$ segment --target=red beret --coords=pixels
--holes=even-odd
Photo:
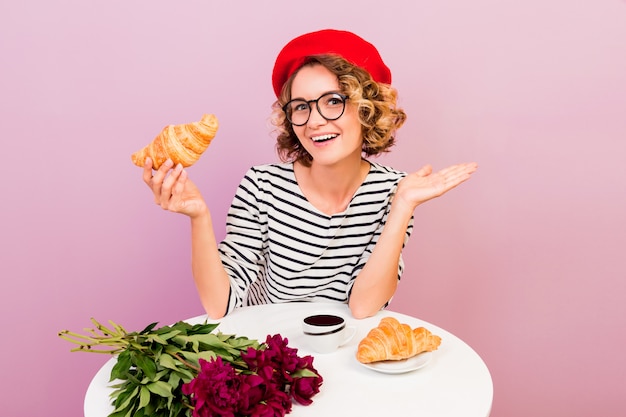
[[[375,46],[356,35],[350,32],[331,29],[327,29],[305,34],[292,40],[282,49],[277,58],[274,67],[272,77],[273,90],[278,98],[284,84],[295,71],[299,69],[307,57],[322,54],[333,54],[338,55],[355,65],[368,71],[375,81],[387,84],[391,84],[391,72],[385,64]]]

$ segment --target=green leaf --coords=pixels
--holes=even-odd
[[[147,384],[146,386],[151,392],[165,398],[169,398],[173,396],[171,391],[172,387],[165,382],[161,381],[158,381]]]
[[[291,373],[292,377],[314,377],[318,376],[316,373],[309,369],[305,369],[300,369],[295,372]]]
[[[230,338],[233,336],[231,335],[226,334],[219,332],[216,335],[220,341],[225,342]]]
[[[118,355],[116,364],[114,366],[111,371],[109,382],[110,382],[116,379],[125,379],[132,364],[131,361],[130,351],[124,351]]]
[[[163,380],[165,376],[169,374],[172,371],[168,369],[163,369],[158,372],[157,373],[154,379],[155,381],[158,380]]]
[[[151,401],[153,402],[150,402],[145,406],[143,410],[145,415],[147,416],[151,416],[155,415],[156,407],[157,409],[156,401]]]
[[[158,323],[159,322],[154,322],[149,325],[140,332],[140,334],[145,334],[151,331],[155,328]]]
[[[177,345],[183,348],[186,348],[186,346],[189,340],[187,335],[186,335],[182,333],[171,338],[171,341]]]
[[[188,332],[188,334],[206,334],[210,333],[216,328],[219,326],[219,323],[206,323],[202,324],[199,324],[191,326]]]
[[[139,353],[134,355],[133,355],[137,366],[150,380],[154,380],[156,375],[156,364],[154,360],[144,354]]]
[[[128,409],[132,402],[136,397],[139,391],[139,387],[135,385],[135,388],[131,391],[125,391],[116,399],[114,412],[120,411]]]
[[[180,362],[175,360],[172,356],[166,353],[163,353],[159,358],[159,365],[165,368],[175,370],[178,368],[177,363],[180,364]]]
[[[166,346],[167,346],[167,342],[163,343],[165,344],[154,344],[154,342],[151,346],[152,353],[154,357],[155,360],[157,360]]]
[[[176,388],[179,386],[181,379],[181,378],[178,373],[174,372],[171,372],[169,375],[167,383],[174,388]]]
[[[135,413],[134,412],[134,407],[129,407],[124,417],[133,417]]]
[[[199,358],[199,353],[186,351],[182,351],[180,352],[183,357],[194,364],[198,364]]]
[[[155,333],[160,336],[160,338],[164,340],[168,340],[177,335],[181,333],[181,331],[179,330],[174,330],[164,329],[167,330],[166,332],[158,331]]]
[[[126,410],[121,410],[123,411],[113,412],[107,416],[109,417],[125,417],[127,412]]]
[[[212,361],[210,360],[216,359],[217,356],[215,352],[211,351],[203,351],[198,354],[198,359],[203,359],[207,361]]]
[[[136,375],[140,375],[135,371],[136,372],[131,372],[129,371],[126,376],[129,382],[140,386],[141,382],[136,376]]]
[[[181,368],[179,368],[176,372],[181,378],[184,382],[188,382],[192,380],[195,376],[192,372],[187,369]]]
[[[144,408],[150,401],[151,394],[148,388],[144,386],[141,386],[140,391],[140,402],[139,400],[138,410]]]
[[[155,334],[152,335],[147,337],[147,342],[155,342],[163,345],[167,344],[167,340],[166,340]]]
[[[192,417],[192,410],[191,408],[187,408],[184,403],[180,402],[176,402],[178,403],[173,403],[170,408],[169,414],[165,415],[168,417],[182,417],[186,416],[188,417]]]

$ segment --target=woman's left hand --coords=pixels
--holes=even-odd
[[[431,165],[426,165],[417,171],[408,175],[399,182],[395,198],[407,208],[412,210],[419,205],[429,200],[440,196],[464,182],[468,180],[477,168],[477,164],[473,162],[453,165],[434,173]]]

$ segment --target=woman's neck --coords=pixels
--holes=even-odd
[[[294,163],[294,170],[298,184],[303,194],[312,205],[325,214],[331,215],[345,211],[354,195],[365,179],[370,169],[370,163],[360,158],[353,162],[334,165],[320,165],[313,162],[310,168],[298,163]]]

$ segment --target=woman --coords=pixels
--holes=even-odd
[[[277,147],[282,163],[252,167],[241,182],[228,214],[226,238],[217,244],[209,210],[201,194],[180,165],[174,167],[170,160],[153,173],[151,160],[146,161],[142,178],[154,192],[155,202],[164,209],[185,214],[191,218],[192,250],[192,270],[201,301],[208,315],[216,320],[241,305],[294,301],[330,301],[347,302],[355,319],[368,317],[385,307],[395,292],[403,271],[402,250],[410,235],[414,209],[419,205],[450,190],[469,178],[476,169],[476,163],[454,165],[436,173],[428,165],[409,175],[364,159],[387,151],[394,143],[394,133],[405,122],[405,113],[396,107],[396,91],[390,86],[391,74],[375,47],[351,32],[323,30],[303,35],[289,42],[278,55],[272,77],[273,87],[278,99],[274,106],[274,122],[278,128]]]

